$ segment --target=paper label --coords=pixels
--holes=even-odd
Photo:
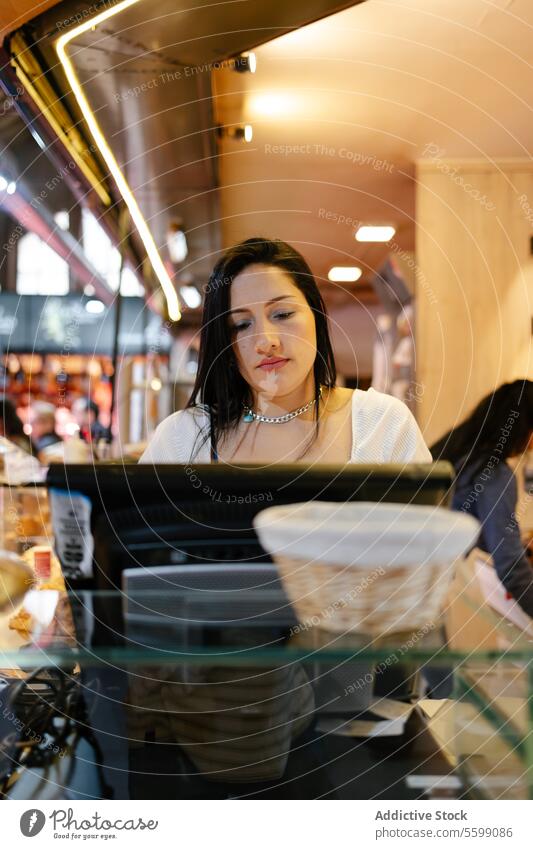
[[[94,541],[91,531],[90,523],[92,506],[89,498],[81,493],[68,490],[51,489],[49,493],[56,552],[62,566],[64,576],[68,579],[93,577],[93,561]]]

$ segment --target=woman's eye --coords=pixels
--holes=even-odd
[[[276,313],[274,317],[277,318],[286,319],[294,315],[294,311],[289,311],[285,312],[280,312]]]
[[[233,325],[232,330],[234,332],[236,332],[247,329],[251,326],[251,322],[247,321],[243,321]]]

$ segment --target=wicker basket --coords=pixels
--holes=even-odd
[[[303,627],[315,627],[337,633],[352,631],[372,636],[395,632],[430,628],[439,618],[452,576],[454,563],[475,541],[479,532],[479,524],[470,517],[438,508],[403,505],[315,502],[307,504],[268,508],[256,517],[255,524],[261,543],[274,557],[284,586]]]

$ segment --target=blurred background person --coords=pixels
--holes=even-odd
[[[106,427],[99,421],[100,409],[97,403],[90,399],[85,397],[80,397],[73,403],[71,411],[78,426],[80,435],[83,440],[97,444],[102,439],[109,443],[111,439],[111,434],[110,429]]]
[[[44,449],[61,442],[61,438],[56,431],[56,411],[54,406],[50,403],[42,401],[36,401],[31,405],[29,419],[31,427],[31,433],[32,441],[37,451],[40,452]]]
[[[30,453],[34,452],[31,440],[24,432],[22,421],[17,414],[14,404],[5,396],[0,396],[0,436],[4,437],[13,443],[18,447]]]
[[[435,460],[449,460],[453,465],[457,475],[452,508],[470,513],[483,524],[478,546],[491,555],[498,577],[510,595],[529,616],[533,617],[533,569],[528,559],[516,517],[518,493],[517,479],[507,460],[519,457],[529,450],[533,431],[533,381],[519,380],[502,386],[482,399],[468,419],[449,432],[430,448]]]

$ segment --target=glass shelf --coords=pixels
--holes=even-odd
[[[146,590],[124,594],[118,591],[79,591],[75,593],[59,593],[55,614],[47,627],[33,626],[33,633],[16,631],[9,627],[7,613],[0,618],[0,665],[30,668],[48,663],[58,665],[84,662],[129,664],[143,662],[194,664],[217,662],[228,664],[302,662],[336,662],[360,660],[383,665],[407,662],[445,666],[477,662],[493,663],[498,661],[528,663],[533,656],[532,646],[527,639],[514,641],[513,647],[480,651],[474,646],[459,651],[447,647],[442,623],[428,625],[415,631],[390,634],[377,637],[354,632],[336,633],[299,622],[283,593],[263,591],[241,591],[222,601],[220,592]]]

